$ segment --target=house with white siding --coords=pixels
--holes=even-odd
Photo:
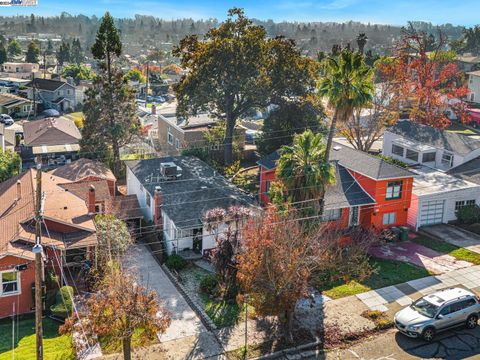
[[[480,162],[480,134],[474,131],[457,131],[436,129],[432,127],[413,123],[407,120],[402,120],[385,130],[382,154],[404,162],[409,165],[410,170],[416,173],[412,193],[412,202],[408,212],[408,224],[416,229],[420,227],[441,223],[446,223],[456,220],[456,213],[460,207],[480,204],[480,175],[477,182],[472,176],[460,176],[456,170],[472,162]]]
[[[207,251],[216,247],[215,237],[207,227],[203,220],[207,211],[216,208],[227,209],[232,206],[239,206],[256,209],[254,199],[239,189],[208,165],[196,157],[184,156],[175,156],[152,159],[129,161],[125,161],[126,167],[127,191],[128,195],[136,195],[145,220],[153,222],[162,231],[165,245],[168,254],[192,251],[200,256]],[[220,231],[227,226],[222,224],[219,227]]]

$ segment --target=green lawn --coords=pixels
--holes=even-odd
[[[371,264],[375,267],[376,271],[371,277],[361,282],[352,281],[348,283],[338,283],[324,290],[323,293],[328,296],[334,298],[338,298],[353,295],[371,290],[380,288],[405,282],[419,278],[430,276],[430,273],[425,269],[404,262],[375,258],[371,258]]]
[[[413,239],[413,242],[424,246],[443,254],[447,254],[452,256],[459,260],[467,261],[480,266],[480,254],[474,252],[467,249],[458,247],[449,243],[442,241],[433,239],[423,235]]]
[[[460,133],[466,135],[476,135],[479,133],[475,131],[460,124],[456,123],[452,123],[452,125],[446,130],[450,132]]]
[[[43,318],[43,336],[44,358],[49,360],[64,359],[75,359],[74,351],[72,345],[70,336],[66,335],[60,336],[58,333],[59,323],[47,318]],[[18,337],[15,333],[15,342],[14,359],[24,360],[35,359],[35,322],[33,318],[20,320],[18,327]],[[0,360],[12,360],[12,321],[9,319],[0,320]],[[14,331],[17,333],[17,324]]]
[[[204,310],[210,318],[215,324],[219,328],[226,327],[234,325],[239,319],[239,318],[244,316],[245,314],[243,310],[240,306],[235,303],[229,303],[223,300],[213,299],[209,298],[206,294],[200,293],[200,296],[204,306]],[[253,309],[250,306],[249,309]]]
[[[111,337],[104,336],[99,338],[100,346],[104,355],[122,352],[123,350],[121,341],[117,339],[111,341]],[[141,335],[144,329],[137,329],[134,333],[132,340],[132,349],[141,346],[145,346],[152,345],[158,343],[158,339],[150,340],[146,340],[141,339]]]

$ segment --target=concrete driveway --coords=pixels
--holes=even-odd
[[[457,246],[465,248],[477,253],[480,253],[480,236],[457,227],[451,225],[443,224],[440,224],[421,228],[420,230],[433,237],[444,241]]]

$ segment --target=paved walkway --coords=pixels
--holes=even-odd
[[[164,302],[166,308],[171,314],[172,322],[166,333],[158,337],[162,342],[198,334],[207,331],[201,321],[158,264],[147,248],[143,245],[135,245],[130,248],[124,259],[124,265],[135,274],[139,280],[147,287],[156,291],[160,300]]]
[[[440,224],[421,228],[421,230],[431,236],[437,238],[454,245],[465,248],[477,253],[480,253],[480,235],[475,234],[454,226],[445,224]]]
[[[422,278],[414,280],[404,283],[362,293],[355,296],[363,302],[368,307],[373,310],[387,311],[391,309],[395,310],[407,305],[418,298],[429,293],[446,288],[457,286],[461,286],[467,289],[475,289],[480,287],[480,265],[447,272],[441,275]]]
[[[472,266],[473,264],[466,261],[458,260],[451,255],[438,253],[438,252],[418,244],[406,241],[408,242],[392,243],[374,247],[369,250],[369,252],[372,256],[382,258],[389,260],[393,260],[410,263],[417,266],[426,268],[430,273],[437,274],[445,273],[449,271]]]

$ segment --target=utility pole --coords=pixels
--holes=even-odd
[[[32,104],[34,112],[34,119],[32,120],[35,120],[37,115],[36,100],[36,95],[35,78],[35,72],[32,72],[32,81],[33,99],[33,104]]]
[[[145,100],[145,107],[147,107],[147,101],[149,86],[149,61],[147,61],[146,78],[146,83]]]
[[[36,202],[35,206],[36,210],[35,217],[36,222],[35,227],[36,242],[32,250],[35,255],[35,321],[36,343],[36,360],[43,360],[43,338],[42,315],[43,306],[42,301],[43,272],[42,255],[43,251],[41,243],[41,229],[43,217],[43,208],[44,196],[42,193],[42,181],[41,158],[39,155],[37,158],[36,189]]]
[[[44,69],[43,74],[43,79],[47,78],[46,77],[46,51],[44,51],[43,56],[43,65]]]

